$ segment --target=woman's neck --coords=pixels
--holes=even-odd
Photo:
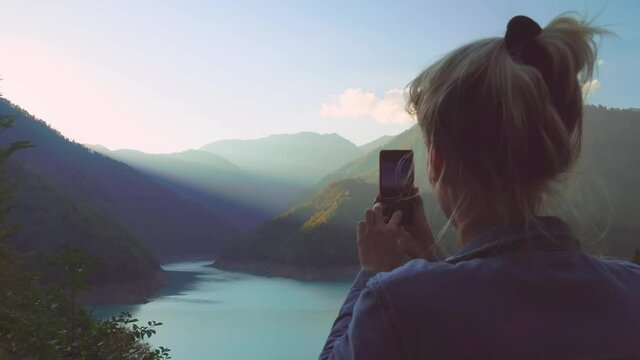
[[[468,217],[467,220],[457,223],[457,227],[460,241],[463,246],[467,245],[472,239],[493,228],[504,224],[505,222],[504,218],[491,213],[478,211],[477,214],[483,214],[473,217]],[[519,217],[512,217],[512,221],[517,221],[517,219],[524,218],[524,216]]]
[[[499,225],[496,221],[492,223],[486,223],[472,224],[468,223],[464,224],[460,224],[458,227],[459,237],[462,246],[466,246],[469,242],[479,235]]]

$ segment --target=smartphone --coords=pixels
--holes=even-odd
[[[411,225],[413,217],[413,207],[412,198],[414,195],[414,175],[413,150],[381,150],[379,154],[379,191],[382,201],[385,206],[385,217],[389,217],[397,210],[401,210],[403,215],[401,222],[404,225]]]

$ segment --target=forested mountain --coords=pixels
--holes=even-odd
[[[274,135],[264,138],[253,140],[221,140],[202,146],[201,150],[212,152],[225,158],[248,172],[256,175],[263,180],[278,182],[304,188],[314,185],[320,178],[362,155],[362,150],[349,141],[336,134],[320,134],[309,132],[303,132],[296,134],[290,134]]]
[[[20,183],[12,200],[16,205],[10,215],[11,221],[19,225],[19,231],[9,239],[21,251],[40,251],[48,253],[56,253],[60,251],[62,243],[67,242],[71,245],[81,247],[90,255],[100,259],[101,263],[98,269],[93,275],[93,283],[98,284],[140,280],[154,278],[160,270],[157,258],[144,247],[138,238],[103,214],[77,201],[53,187],[43,175],[26,166],[14,166],[10,169],[13,178],[19,179]]]
[[[640,112],[586,106],[585,111],[582,156],[574,172],[560,185],[555,197],[550,199],[548,213],[559,215],[570,223],[587,251],[595,254],[630,259],[640,242],[640,150],[636,147],[640,126]],[[355,224],[362,216],[363,211],[370,205],[377,190],[378,172],[378,151],[371,151],[365,155],[349,163],[325,177],[291,210],[267,223],[231,246],[217,262],[222,267],[269,273],[270,269],[281,269],[283,264],[303,269],[310,267],[327,267],[327,274],[331,273],[331,267],[350,261],[355,265]],[[436,233],[443,225],[445,220],[426,180],[426,153],[419,127],[415,126],[400,134],[378,149],[413,149],[415,153],[416,182],[421,189],[430,221]],[[457,245],[450,236],[444,247],[454,250]],[[284,271],[293,277],[297,276],[293,270]],[[313,219],[322,218],[320,227]],[[342,209],[338,218],[334,208]],[[279,275],[283,271],[271,271]],[[333,229],[326,232],[319,229]]]
[[[215,267],[233,270],[248,270],[253,272],[304,279],[313,279],[337,277],[349,274],[357,262],[357,254],[354,246],[355,232],[355,219],[359,218],[366,207],[370,206],[377,191],[376,186],[361,180],[347,179],[333,183],[311,199],[293,208],[261,226],[254,232],[236,240],[226,249],[223,257],[216,260]]]
[[[207,151],[195,150],[164,154],[150,154],[134,150],[123,149],[111,151],[103,146],[86,145],[91,149],[112,158],[123,162],[144,173],[148,174],[161,184],[190,199],[214,210],[221,219],[241,229],[249,229],[287,209],[291,199],[300,189],[296,186],[258,177],[245,171],[222,157]]]
[[[15,208],[11,220],[21,225],[21,232],[12,240],[19,249],[30,251],[57,249],[62,242],[69,242],[100,258],[102,264],[97,274],[97,280],[107,282],[146,278],[159,269],[155,255],[173,255],[214,254],[232,237],[237,234],[237,230],[220,219],[211,211],[161,186],[145,175],[122,163],[88,150],[84,146],[70,141],[44,123],[4,99],[0,99],[0,114],[13,115],[15,121],[12,129],[4,133],[0,140],[4,145],[17,140],[30,140],[35,147],[18,152],[9,162],[9,174],[20,182],[14,200]]]

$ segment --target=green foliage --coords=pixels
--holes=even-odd
[[[106,320],[95,320],[81,307],[77,305],[77,291],[89,288],[89,273],[96,261],[81,250],[66,244],[59,254],[47,256],[57,280],[47,285],[41,284],[40,278],[26,270],[22,262],[23,256],[2,243],[0,247],[0,273],[12,276],[0,276],[0,350],[0,360],[3,355],[13,359],[33,358],[38,359],[95,359],[152,360],[169,359],[169,349],[162,347],[152,350],[147,341],[162,323],[151,321],[141,327],[130,313],[124,313]]]

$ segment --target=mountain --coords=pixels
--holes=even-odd
[[[336,134],[320,134],[309,132],[301,132],[303,133],[274,135],[264,138],[253,140],[221,140],[202,146],[200,150],[208,151],[224,157],[244,170],[257,176],[261,179],[295,186],[302,188],[314,185],[320,178],[362,155],[362,151],[356,145]]]
[[[326,278],[336,275],[336,267],[355,266],[355,223],[362,218],[363,210],[370,206],[377,189],[378,151],[372,151],[326,176],[292,209],[266,223],[255,231],[233,243],[215,263],[216,267],[301,278]],[[556,196],[551,198],[549,213],[561,216],[570,224],[586,250],[595,254],[629,259],[640,244],[640,154],[637,144],[637,136],[640,132],[640,113],[629,110],[619,110],[587,106],[584,113],[584,127],[582,155],[574,171],[565,182],[558,185]],[[426,151],[419,128],[415,126],[396,136],[380,148],[413,149],[415,153],[416,181],[421,190],[427,214],[435,232],[441,229],[446,221],[426,179]],[[450,252],[459,248],[454,235],[450,230],[444,234],[442,246]],[[312,219],[322,219],[319,223]]]
[[[363,154],[365,154],[371,151],[381,147],[388,143],[392,138],[393,140],[393,136],[389,135],[385,135],[372,141],[359,146],[359,147]]]
[[[147,275],[159,269],[156,255],[175,255],[214,254],[231,238],[238,234],[237,230],[223,221],[210,210],[181,196],[157,183],[147,176],[124,164],[92,151],[67,139],[58,132],[5,99],[0,99],[0,114],[14,115],[14,127],[2,134],[0,141],[3,145],[18,140],[30,140],[35,147],[18,152],[10,160],[9,173],[21,182],[15,201],[14,219],[23,228],[15,240],[15,246],[28,251],[54,250],[62,242],[69,241],[100,257],[102,264],[100,277],[106,282],[121,281],[136,278],[150,279]]]
[[[426,151],[418,125],[415,125],[409,129],[394,137],[383,145],[377,148],[378,151],[370,151],[357,159],[344,165],[340,168],[322,178],[313,188],[322,188],[330,183],[340,179],[353,178],[359,178],[373,184],[378,184],[378,172],[379,150],[386,149],[412,149],[414,152],[414,157],[416,184],[426,184]]]
[[[215,267],[231,270],[249,270],[257,273],[305,279],[314,279],[352,274],[357,263],[357,255],[355,245],[355,219],[359,218],[366,207],[370,205],[377,191],[375,186],[361,180],[348,179],[333,183],[311,199],[293,208],[261,226],[255,231],[229,244],[223,255],[215,261]]]
[[[240,229],[249,229],[287,209],[292,196],[300,190],[298,187],[259,178],[247,172],[220,156],[206,151],[198,150],[189,150],[181,152],[164,154],[152,154],[126,149],[111,151],[103,146],[85,145],[89,148],[116,160],[123,162],[153,178],[157,182],[183,196],[212,210],[223,220]]]

